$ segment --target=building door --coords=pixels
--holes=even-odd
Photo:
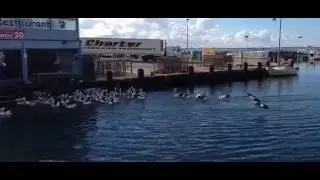
[[[21,56],[21,54],[20,50],[0,50],[0,78],[3,79],[15,79],[22,78]]]

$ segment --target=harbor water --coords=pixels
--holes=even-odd
[[[205,102],[194,99],[185,100],[173,97],[173,91],[147,92],[147,98],[143,101],[128,101],[116,105],[98,104],[88,105],[73,109],[53,108],[42,106],[29,107],[17,106],[12,110],[13,115],[9,118],[1,118],[0,123],[0,161],[29,161],[52,160],[75,161],[307,161],[320,160],[320,77],[320,67],[309,65],[301,65],[299,76],[283,78],[271,78],[261,81],[237,82],[212,86],[195,87],[194,92],[207,92],[211,98]],[[271,108],[265,109],[252,105],[245,92],[250,92],[259,98]],[[231,100],[227,102],[218,100],[218,91],[231,94]]]

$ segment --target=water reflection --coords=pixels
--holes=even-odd
[[[248,92],[248,81],[244,81],[244,83],[245,91]]]
[[[283,90],[283,85],[282,80],[278,79],[277,81],[277,85],[278,95],[282,95],[281,94]]]
[[[84,157],[87,152],[85,145],[85,137],[87,132],[90,131],[90,127],[94,127],[94,119],[89,118],[95,115],[93,107],[86,107],[81,110],[59,109],[54,109],[43,107],[36,108],[18,107],[13,110],[13,116],[9,119],[4,120],[1,124],[0,131],[0,142],[1,146],[0,155],[0,161],[27,161],[50,160],[65,160],[69,161],[80,160]]]
[[[232,92],[233,83],[230,82],[230,84],[229,82],[227,88],[228,86],[227,90],[228,95],[229,94],[233,93]]]
[[[210,86],[209,91],[210,95],[214,95],[216,93],[215,90],[215,84],[210,84],[209,88]]]
[[[263,81],[264,83],[263,79],[259,79],[257,82],[259,83],[257,83],[258,87],[258,89],[260,92],[263,88]]]
[[[293,76],[295,77],[290,77],[287,79],[283,79],[284,82],[286,87],[288,87],[289,90],[294,91],[294,84],[300,83],[299,82],[299,76]]]
[[[193,95],[195,87],[194,86],[190,86],[189,89],[191,94],[192,93]]]

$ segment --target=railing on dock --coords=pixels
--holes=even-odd
[[[141,61],[135,60],[131,58],[100,58],[96,59],[95,64],[95,74],[96,80],[107,80],[108,72],[112,72],[113,77],[122,79],[125,78],[133,78],[137,76],[138,69],[143,69],[145,76],[153,76],[159,74],[188,73],[188,67],[193,66],[195,72],[208,72],[210,68],[214,67],[214,71],[227,71],[230,67],[234,70],[242,70],[245,68],[244,64],[247,64],[246,68],[249,70],[257,69],[259,61],[263,65],[268,60],[264,58],[256,58],[242,59],[240,60],[235,58],[231,62],[230,60],[217,63],[218,62],[204,61],[190,61],[182,60],[176,57],[166,57],[153,61]]]
[[[110,71],[106,72],[106,74],[105,78],[101,79],[96,79],[99,80],[122,79],[139,78],[139,72],[144,77],[153,76],[171,75],[182,74],[186,74],[190,73],[190,68],[192,68],[193,73],[200,73],[217,72],[222,71],[220,72],[237,71],[247,71],[264,70],[264,66],[261,62],[256,65],[249,65],[246,63],[243,65],[237,64],[239,65],[234,66],[231,64],[227,64],[224,66],[219,66],[217,67],[213,65],[211,65],[207,67],[197,67],[197,65],[201,65],[201,64],[197,62],[187,63],[186,62],[182,64],[184,68],[180,69],[180,71],[170,72],[160,72],[155,70],[158,69],[154,67],[155,63],[133,63],[132,68],[132,72],[127,72],[126,75],[121,76],[117,75],[114,75],[114,73]]]
[[[124,76],[129,75],[127,74],[133,73],[133,66],[132,68],[133,63],[133,59],[131,58],[100,58],[95,61],[95,71],[96,79],[99,80],[105,80],[107,77],[107,73],[108,71],[112,72],[115,77]]]

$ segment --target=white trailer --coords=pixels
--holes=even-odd
[[[159,39],[137,39],[115,38],[81,38],[82,42],[82,54],[87,55],[118,56],[116,57],[123,56],[129,56],[137,58],[141,57],[144,60],[152,60],[155,56],[164,56],[164,41]]]

